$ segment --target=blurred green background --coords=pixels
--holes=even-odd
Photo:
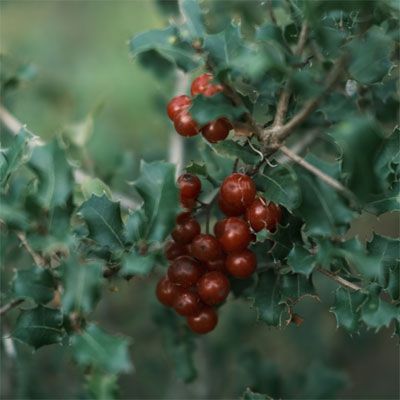
[[[32,62],[37,68],[37,76],[33,81],[8,94],[5,101],[14,114],[34,132],[47,139],[60,132],[66,124],[82,120],[100,101],[105,105],[96,117],[94,132],[88,144],[89,157],[94,160],[95,170],[105,177],[120,167],[122,155],[127,153],[132,166],[141,158],[152,159],[165,158],[169,137],[169,124],[163,109],[175,82],[157,79],[136,62],[129,61],[127,40],[133,35],[144,30],[165,26],[165,19],[153,1],[0,1],[0,50],[17,63]],[[193,383],[185,385],[176,378],[153,318],[158,308],[153,293],[157,276],[146,279],[135,279],[129,282],[109,285],[93,318],[110,332],[118,332],[133,338],[131,353],[136,372],[121,378],[121,398],[171,399],[206,398],[237,398],[247,386],[264,393],[279,392],[280,381],[290,381],[319,360],[331,368],[337,368],[347,375],[348,383],[340,392],[339,398],[364,399],[397,399],[399,395],[399,366],[398,347],[390,329],[378,333],[368,332],[353,338],[336,328],[334,316],[327,311],[323,295],[321,303],[306,299],[297,310],[306,321],[299,327],[291,326],[283,331],[271,330],[256,322],[255,312],[243,301],[229,301],[220,314],[221,322],[214,334],[197,340],[196,363],[200,377]],[[71,361],[65,347],[52,346],[41,349],[34,355],[28,349],[18,345],[18,350],[24,353],[24,361],[17,365],[12,359],[2,358],[2,398],[61,398],[84,398],[84,378]],[[365,215],[355,230],[364,234],[373,224],[383,233],[398,235],[398,221],[390,214],[380,224]],[[328,299],[335,286],[322,277],[314,283]],[[290,398],[290,388],[282,391]]]

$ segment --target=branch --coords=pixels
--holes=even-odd
[[[342,276],[337,275],[327,270],[320,267],[319,266],[316,270],[324,275],[329,278],[333,280],[342,286],[356,291],[362,291],[363,289],[362,287],[341,277]]]
[[[18,298],[11,301],[0,308],[0,316],[5,314],[12,309],[23,303],[25,299],[19,298]]]
[[[24,247],[31,256],[37,266],[42,267],[42,268],[46,266],[46,260],[32,249],[27,240],[26,237],[25,233],[21,232],[16,232],[16,234],[19,239]]]

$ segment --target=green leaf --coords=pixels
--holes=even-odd
[[[358,332],[359,330],[360,319],[361,315],[360,308],[363,303],[366,299],[366,295],[360,292],[341,287],[339,287],[335,292],[335,299],[334,304],[331,308],[330,311],[335,315],[337,323],[337,328],[342,327],[351,333]]]
[[[259,155],[254,152],[249,146],[244,146],[235,141],[229,140],[225,140],[218,143],[209,146],[220,156],[234,160],[238,158],[247,164],[251,165],[255,165],[260,159]]]
[[[37,349],[43,346],[62,342],[63,330],[62,326],[63,322],[63,315],[60,310],[49,308],[38,304],[35,308],[25,310],[21,310],[21,312],[17,319],[15,327],[12,333],[12,337]]]
[[[294,304],[306,296],[310,296],[318,300],[318,295],[316,294],[312,279],[300,274],[293,274],[291,273],[289,274],[282,275],[280,288],[281,292],[281,299],[290,304]]]
[[[247,388],[245,392],[242,395],[242,400],[269,400],[273,399],[271,397],[267,395],[254,392],[249,388]]]
[[[80,334],[73,335],[71,339],[71,346],[74,359],[81,367],[91,367],[112,374],[126,373],[131,371],[132,367],[128,349],[131,340],[124,337],[118,336],[113,336],[108,334],[94,324],[89,324],[84,331]]]
[[[213,96],[205,96],[199,95],[194,98],[190,110],[190,112],[194,120],[201,126],[203,126],[212,121],[221,117],[225,117],[232,121],[236,120],[247,111],[244,107],[233,105],[231,101],[222,93],[219,93]]]
[[[29,269],[19,269],[15,271],[14,277],[11,286],[11,290],[15,297],[28,298],[33,299],[36,303],[43,304],[47,303],[53,299],[56,285],[55,279],[49,270],[35,266]]]
[[[97,371],[92,371],[88,377],[85,385],[91,399],[100,400],[112,400],[117,399],[118,386],[117,379],[119,378],[114,374],[107,374]]]
[[[94,310],[95,307],[100,298],[103,279],[102,272],[103,268],[102,264],[95,262],[84,264],[86,263],[80,263],[77,257],[72,256],[64,262],[62,268],[62,279],[63,285],[62,302],[63,308],[65,313],[75,312],[79,314],[87,314]]]
[[[254,293],[253,303],[257,310],[258,319],[270,326],[281,327],[286,325],[290,322],[289,312],[287,304],[281,302],[281,294],[280,290],[281,280],[280,282],[281,276],[271,271],[267,271],[259,274],[259,280]]]
[[[260,174],[258,174],[255,180],[258,187],[262,188],[266,199],[275,203],[283,206],[290,210],[297,208],[301,202],[301,194],[296,174],[295,173],[292,168],[285,166],[277,166],[279,167],[269,169]]]
[[[197,374],[193,359],[193,355],[195,348],[193,337],[186,326],[181,323],[181,319],[173,311],[163,307],[156,313],[154,318],[162,335],[163,340],[166,351],[173,364],[177,377],[181,379],[185,382],[191,382],[196,378]]]
[[[112,196],[112,193],[109,187],[101,180],[97,178],[90,178],[86,180],[81,184],[81,189],[85,200],[88,200],[93,195],[100,197],[104,195],[105,195],[109,198],[113,197]]]
[[[139,209],[134,211],[129,214],[125,227],[125,235],[127,242],[131,243],[135,243],[140,240],[143,239],[146,233],[146,227],[148,223],[143,207]]]
[[[288,256],[288,260],[287,261],[290,266],[294,272],[304,275],[308,277],[313,271],[316,266],[316,257],[300,244],[295,244],[290,252]]]
[[[381,80],[388,72],[391,66],[390,57],[393,47],[393,43],[387,35],[380,28],[375,25],[368,30],[364,36],[357,36],[347,46],[350,51],[351,57],[351,61],[349,67],[349,71],[354,79],[364,84],[370,84]]]
[[[393,183],[393,188],[389,190],[379,194],[370,196],[368,201],[364,208],[366,212],[367,211],[376,215],[380,215],[389,212],[400,211],[400,182]]]
[[[120,205],[110,200],[104,195],[100,197],[93,195],[90,199],[84,202],[79,209],[78,212],[86,222],[89,232],[88,236],[99,244],[113,249],[124,248],[123,229],[123,225],[121,217]]]
[[[175,223],[175,218],[179,210],[178,191],[175,181],[175,167],[172,163],[158,162],[147,163],[142,160],[140,168],[140,176],[135,182],[135,187],[142,198],[144,202],[144,211],[148,221],[145,237],[150,241],[162,242],[172,230]]]
[[[180,0],[180,10],[185,22],[184,30],[188,32],[188,35],[190,39],[202,38],[205,33],[205,28],[203,22],[203,18],[201,9],[197,0]]]
[[[37,198],[40,205],[47,210],[59,206],[64,206],[69,198],[72,194],[73,177],[71,168],[67,161],[64,150],[60,147],[56,139],[51,142],[43,146],[39,146],[34,148],[29,164],[30,167],[37,176],[38,180],[37,194],[35,198]]]
[[[135,252],[128,254],[123,260],[121,269],[119,272],[120,275],[125,276],[147,276],[152,270],[155,266],[156,262],[156,254],[152,253],[145,255],[141,255]]]
[[[207,177],[208,175],[207,167],[205,163],[200,163],[192,161],[185,169],[187,173],[189,173],[200,176]]]

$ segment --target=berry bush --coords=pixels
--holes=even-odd
[[[119,336],[98,325],[92,315],[106,288],[116,287],[123,281],[149,286],[160,304],[155,306],[153,340],[162,341],[179,381],[192,382],[196,376],[194,349],[217,333],[226,308],[237,307],[225,319],[236,320],[243,304],[254,309],[253,319],[239,322],[229,333],[238,340],[261,324],[272,329],[294,329],[311,321],[298,311],[316,300],[336,321],[337,328],[357,339],[359,332],[390,330],[397,341],[400,328],[400,288],[399,239],[374,232],[367,242],[352,234],[353,227],[366,215],[398,217],[400,201],[399,190],[399,8],[393,1],[208,1],[184,0],[159,3],[171,20],[167,28],[147,31],[130,39],[131,56],[158,79],[186,81],[186,88],[165,100],[159,117],[167,120],[182,149],[183,168],[166,161],[142,162],[130,193],[118,193],[111,182],[94,175],[85,161],[86,129],[90,129],[92,114],[81,129],[72,129],[45,143],[12,115],[7,93],[25,77],[20,70],[2,72],[2,101],[0,117],[4,128],[0,158],[1,203],[2,295],[1,316],[5,351],[18,342],[33,348],[66,346],[74,363],[85,373],[87,398],[117,399],[117,377],[133,370],[129,352],[131,331]],[[332,398],[345,386],[341,373],[319,363],[285,385],[276,374],[255,352],[240,359],[251,376],[239,390],[244,399],[295,398]],[[225,369],[227,360],[217,349],[211,362],[219,370]],[[197,398],[217,397],[209,393]]]

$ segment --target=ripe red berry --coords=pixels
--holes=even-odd
[[[276,228],[276,225],[280,222],[282,214],[281,209],[279,206],[271,202],[267,204],[265,199],[259,197],[255,199],[253,203],[249,207],[246,211],[246,218],[250,224],[254,231],[258,232],[265,228],[273,232]]]
[[[165,250],[164,248],[166,258],[169,260],[173,260],[180,256],[185,255],[187,254],[187,250],[186,246],[171,240],[165,246]]]
[[[215,260],[209,261],[205,263],[205,266],[208,270],[213,271],[219,271],[224,272],[226,271],[225,267],[225,263],[226,259],[225,255],[224,255],[219,258]]]
[[[161,278],[157,285],[156,290],[156,295],[159,301],[166,306],[171,307],[172,307],[174,301],[178,291],[178,288],[166,277],[162,277],[164,278]]]
[[[179,113],[189,108],[191,104],[191,100],[189,96],[184,95],[180,95],[175,97],[171,99],[167,106],[167,113],[170,119],[173,120],[176,118]]]
[[[221,211],[227,216],[238,216],[242,215],[245,211],[245,207],[241,206],[242,207],[235,207],[230,204],[226,203],[221,196],[220,194],[218,197],[218,204]]]
[[[218,322],[218,317],[216,311],[211,307],[203,307],[198,313],[188,317],[187,318],[188,325],[193,332],[200,334],[204,334],[209,332],[213,330],[216,326]]]
[[[187,219],[182,223],[177,225],[174,229],[171,234],[172,238],[178,243],[183,244],[188,244],[200,233],[201,229],[199,224],[196,219],[191,217]]]
[[[218,271],[212,271],[208,272],[201,277],[197,283],[197,288],[198,294],[201,300],[205,303],[209,305],[215,305],[219,304],[225,300],[229,293],[230,289],[230,285],[229,281],[226,276],[222,273]]]
[[[177,114],[174,120],[174,126],[177,133],[183,136],[188,137],[194,136],[198,133],[199,129],[199,128],[196,122],[192,117],[189,112],[184,110],[185,111],[181,111],[178,115]]]
[[[224,251],[228,253],[240,251],[245,249],[249,244],[251,240],[251,233],[248,225],[243,219],[236,217],[230,217],[225,220],[224,228],[222,234],[218,239],[221,244]]]
[[[207,262],[208,261],[214,260],[220,257],[221,253],[221,247],[218,241],[214,236],[207,234],[198,234],[193,240],[191,244],[190,249],[191,255],[201,261]]]
[[[173,307],[178,314],[185,316],[189,316],[193,315],[197,313],[201,310],[202,306],[199,296],[194,292],[188,289],[178,288],[177,293],[174,298]]]
[[[224,203],[237,209],[243,208],[247,208],[254,200],[256,193],[256,189],[254,181],[248,176],[244,174],[238,173],[233,173],[224,180],[221,186],[220,193],[222,200]]]
[[[216,237],[217,238],[218,238],[223,234],[225,222],[226,222],[226,219],[221,219],[223,220],[218,220],[214,226],[213,230]]]
[[[180,175],[177,181],[181,196],[183,197],[190,198],[197,198],[201,190],[201,183],[200,179],[196,176],[192,174],[187,173],[185,174]]]
[[[177,285],[187,288],[191,286],[195,285],[202,275],[204,271],[203,269],[197,261],[191,257],[187,256],[182,256],[175,259],[169,267],[168,270],[168,277],[171,282]]]
[[[214,95],[223,91],[223,86],[219,84],[214,84],[209,86],[204,90],[203,94],[204,96],[209,97],[214,96]]]
[[[178,214],[176,218],[176,223],[178,224],[182,224],[187,221],[187,220],[191,218],[191,212],[182,212]]]
[[[191,198],[180,196],[180,202],[183,208],[184,208],[188,210],[193,210],[196,205],[196,199],[192,198]]]
[[[220,119],[215,120],[205,126],[201,130],[202,134],[207,141],[211,143],[216,143],[220,141],[225,139],[228,135],[231,128],[231,125],[227,119],[223,118],[218,118]]]
[[[255,254],[251,251],[246,249],[240,252],[229,254],[226,261],[226,268],[229,273],[233,276],[237,278],[247,278],[251,276],[254,272],[256,270],[257,262]]]

